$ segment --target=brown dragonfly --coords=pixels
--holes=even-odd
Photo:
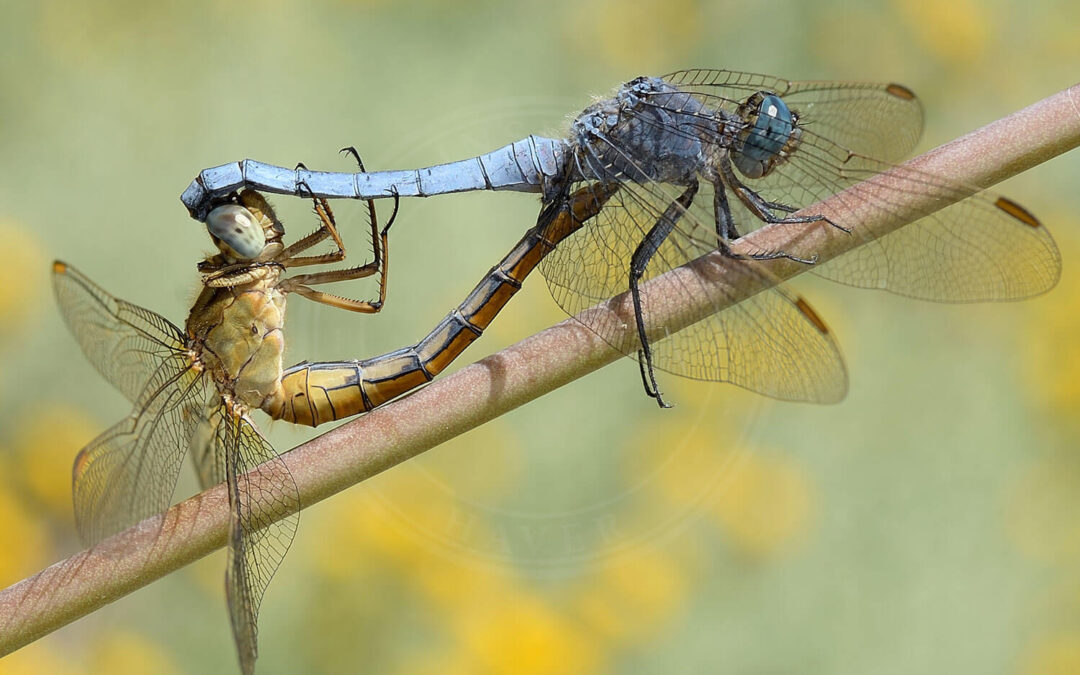
[[[388,225],[379,232],[372,202],[368,202],[375,260],[362,266],[286,277],[289,268],[342,261],[346,253],[327,202],[314,199],[320,229],[290,245],[283,245],[284,227],[262,195],[247,189],[213,210],[206,223],[219,253],[200,263],[203,288],[182,329],[157,313],[113,297],[67,263],[54,262],[54,287],[61,312],[90,362],[134,404],[133,412],[82,449],[74,462],[74,505],[78,531],[90,546],[168,508],[185,454],[191,454],[202,489],[226,482],[231,513],[226,574],[227,601],[242,672],[252,674],[257,656],[257,615],[263,593],[292,542],[300,508],[297,487],[287,467],[253,423],[252,414],[257,408],[275,419],[312,426],[366,412],[430,381],[479,337],[533,269],[563,239],[596,214],[606,196],[591,189],[547,212],[499,264],[489,271],[466,299],[417,344],[366,360],[308,363],[283,368],[285,300],[291,292],[327,305],[365,313],[379,312],[385,298]],[[313,289],[320,284],[368,277],[379,274],[379,300],[357,301]],[[337,248],[322,255],[300,255],[329,238]]]

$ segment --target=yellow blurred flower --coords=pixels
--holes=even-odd
[[[367,518],[360,531],[367,535],[369,545],[376,548],[399,564],[409,567],[423,565],[428,558],[450,534],[456,506],[448,494],[433,490],[423,477],[402,467],[398,467],[374,486],[373,498],[377,499],[380,507],[376,517]]]
[[[412,580],[428,599],[434,602],[446,611],[453,613],[475,602],[477,598],[490,598],[511,596],[516,592],[517,582],[510,576],[509,571],[492,566],[480,567],[466,562],[460,563],[443,559],[429,559],[424,564],[415,566],[412,570]]]
[[[508,571],[495,561],[487,559],[481,567],[468,558],[462,559],[453,554],[458,547],[473,544],[484,550],[490,550],[493,535],[486,521],[476,518],[469,518],[467,534],[460,531],[466,525],[456,525],[451,522],[460,508],[450,500],[425,498],[422,493],[409,500],[407,490],[394,493],[391,509],[382,511],[366,519],[361,531],[367,534],[365,544],[389,562],[390,567],[398,571],[426,598],[448,611],[470,604],[478,596],[490,596],[513,592],[514,583],[508,576]]]
[[[224,602],[225,598],[224,589],[224,577],[227,561],[225,549],[220,549],[182,568],[181,574],[188,578],[205,596],[211,602]]]
[[[1025,657],[1019,670],[1020,675],[1074,675],[1080,672],[1080,630],[1071,630],[1045,636],[1038,640]]]
[[[462,606],[454,618],[454,630],[464,646],[482,668],[481,672],[510,675],[592,673],[600,666],[603,655],[600,647],[586,637],[578,624],[530,593],[510,592],[484,596]]]
[[[328,504],[334,514],[320,513],[320,527],[332,527],[335,546],[324,546],[310,553],[320,571],[355,581],[357,575],[368,575],[384,586],[388,580],[377,575],[394,575],[426,602],[433,620],[447,631],[452,642],[446,650],[418,654],[398,671],[404,673],[558,673],[593,672],[601,656],[597,648],[584,639],[576,622],[526,590],[509,569],[488,561],[482,566],[447,555],[447,549],[425,540],[427,528],[437,540],[440,527],[445,529],[450,500],[433,496],[425,484],[403,471],[378,478],[379,484],[339,497]]]
[[[1034,461],[1019,473],[1006,494],[1005,526],[1012,542],[1024,553],[1034,559],[1072,569],[1080,562],[1080,460],[1071,452],[1060,452]]]
[[[55,649],[59,638],[48,636],[3,657],[2,668],[3,675],[73,675],[84,672],[83,669],[64,659],[60,656],[61,650]]]
[[[979,62],[990,43],[991,34],[990,11],[985,4],[977,4],[970,0],[951,0],[947,2],[932,0],[895,0],[894,5],[902,17],[906,19],[924,45],[946,61],[964,64]]]
[[[1022,335],[1023,345],[1015,351],[1029,360],[1029,366],[1022,371],[1027,374],[1032,397],[1043,404],[1045,410],[1053,416],[1055,427],[1064,427],[1071,434],[1080,435],[1080,369],[1080,351],[1077,347],[1077,337],[1080,333],[1080,275],[1066,265],[1060,283],[1045,301],[1040,298],[1028,304],[1033,317],[1025,323],[1031,328]],[[1065,259],[1080,250],[1080,242],[1067,233],[1080,225],[1074,218],[1064,213],[1047,214],[1047,221],[1061,223],[1060,234],[1055,234]]]
[[[157,675],[172,675],[179,672],[169,654],[159,645],[138,634],[124,631],[111,631],[98,637],[88,657],[88,671],[95,674],[132,673],[153,673]]]
[[[61,404],[38,407],[19,417],[18,428],[12,441],[15,454],[20,464],[19,475],[31,494],[47,507],[54,516],[70,521],[72,505],[71,488],[71,466],[77,452],[95,437],[100,430],[99,425],[88,417],[82,410]]]
[[[476,675],[476,664],[462,648],[450,651],[430,651],[410,654],[406,662],[393,671],[398,675]]]
[[[729,543],[741,553],[756,557],[775,555],[793,547],[810,526],[816,504],[816,494],[811,479],[797,462],[788,456],[751,453],[745,456],[745,461],[732,468],[732,473],[713,507],[712,513],[728,537]]]
[[[588,583],[574,600],[577,612],[583,622],[596,635],[609,641],[623,644],[654,634],[683,607],[690,586],[686,573],[673,557],[658,549],[638,548],[630,552],[605,559],[587,579]]]
[[[13,494],[4,486],[0,485],[0,565],[0,586],[5,586],[16,581],[25,575],[36,571],[46,563],[51,555],[51,550],[46,535]]]
[[[431,488],[456,498],[474,502],[492,503],[513,493],[518,487],[523,470],[524,455],[513,427],[504,421],[496,419],[462,436],[450,440],[410,461],[402,470],[419,474],[415,480],[431,480]]]
[[[302,536],[312,538],[324,545],[310,546],[306,551],[319,572],[332,580],[344,580],[354,578],[357,572],[357,560],[363,560],[363,568],[369,568],[379,561],[375,556],[376,540],[392,538],[398,533],[382,524],[389,518],[373,494],[369,483],[338,495],[315,508],[317,518],[301,519]],[[399,548],[392,544],[389,548]]]
[[[356,574],[356,560],[363,559],[368,567],[381,561],[422,585],[432,584],[432,591],[449,582],[445,569],[449,562],[446,555],[465,537],[478,537],[485,540],[492,536],[479,520],[468,522],[468,534],[458,532],[462,526],[454,523],[461,508],[446,494],[432,488],[422,474],[404,467],[397,467],[388,474],[377,477],[362,487],[335,498],[320,510],[320,517],[315,526],[324,530],[316,539],[336,542],[333,547],[320,547],[312,552],[312,559],[321,572],[336,578],[349,578]]]
[[[0,339],[27,322],[41,307],[41,289],[46,287],[36,282],[43,279],[47,268],[41,247],[36,239],[26,228],[10,222],[0,221],[0,239],[4,244],[6,254],[4,264],[0,266]]]
[[[683,507],[693,507],[704,502],[724,483],[732,461],[741,454],[738,446],[728,447],[726,439],[718,435],[712,424],[705,424],[698,420],[689,419],[677,409],[671,414],[665,414],[643,428],[635,438],[627,453],[627,481],[630,486],[642,485],[659,494],[672,504]]]

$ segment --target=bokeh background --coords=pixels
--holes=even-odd
[[[724,387],[665,380],[675,410],[661,412],[641,394],[636,364],[621,362],[302,513],[299,535],[262,604],[259,672],[494,673],[1080,673],[1080,156],[1073,152],[998,187],[1042,217],[1061,245],[1065,268],[1060,287],[1030,303],[942,307],[800,279],[798,285],[840,336],[852,377],[848,400],[830,407],[774,403]],[[692,66],[737,68],[797,78],[846,78],[904,82],[927,106],[925,150],[1073,84],[1080,73],[1080,5],[1072,0],[729,2],[700,0],[498,2],[370,1],[174,2],[44,0],[0,6],[0,572],[4,586],[78,550],[70,512],[70,464],[79,447],[128,412],[126,404],[87,364],[54,310],[47,269],[53,257],[71,261],[111,292],[182,322],[197,287],[194,265],[210,244],[177,197],[201,168],[243,158],[329,169],[348,167],[337,148],[357,145],[369,168],[404,168],[466,157],[532,133],[559,133],[572,113],[628,78]],[[379,317],[357,316],[292,300],[288,328],[291,360],[366,357],[414,342],[442,317],[536,217],[536,200],[522,194],[474,194],[405,203],[393,236],[390,301]],[[236,672],[222,588],[224,556],[219,552],[0,661],[3,673],[177,673]],[[563,318],[537,277],[462,361],[472,361]],[[355,257],[368,253],[362,212],[342,204],[338,218]],[[312,435],[263,418],[263,427],[281,451]],[[277,200],[293,234],[310,226],[308,207]],[[376,290],[361,283],[348,289],[363,298]],[[176,497],[194,490],[186,477]]]

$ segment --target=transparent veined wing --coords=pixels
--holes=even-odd
[[[785,290],[757,263],[747,260],[726,259],[723,273],[736,280],[727,292],[699,274],[680,275],[678,295],[702,301],[707,310],[692,318],[698,321],[676,332],[665,323],[668,311],[645,293],[642,310],[646,324],[654,326],[650,339],[657,369],[694,379],[728,382],[780,399],[822,402],[837,402],[846,394],[847,376],[839,350],[831,333],[804,300]],[[600,212],[579,231],[568,244],[556,248],[540,265],[556,303],[572,316],[601,301],[627,291],[632,256],[653,226],[669,215],[681,191],[655,182],[639,183],[626,180],[613,192]],[[674,227],[654,253],[642,279],[644,285],[657,276],[716,250],[718,244],[715,229],[701,225],[703,214],[698,202],[711,202],[711,197],[702,197],[702,189],[688,209],[676,208]],[[620,352],[636,358],[640,344],[620,319],[609,314],[590,314],[578,318]],[[744,298],[740,290],[753,286],[758,291]]]
[[[178,475],[192,432],[203,419],[207,401],[216,398],[216,392],[186,352],[180,332],[163,317],[109,295],[70,266],[58,262],[54,266],[54,285],[65,317],[90,360],[135,403],[131,414],[97,437],[77,454],[73,469],[73,495],[77,527],[83,540],[91,545],[169,507]]]
[[[220,395],[207,401],[203,414],[192,432],[188,445],[188,449],[200,488],[204,490],[224,482],[226,478],[226,456],[220,440],[218,427],[226,417],[220,413]]]
[[[863,222],[845,222],[844,216],[830,216],[837,225],[850,228],[863,245],[813,269],[815,273],[834,281],[865,288],[880,289],[915,298],[945,302],[967,302],[1022,299],[1047,291],[1055,285],[1061,273],[1060,254],[1048,230],[1027,210],[1005,197],[919,170],[895,166],[850,151],[805,129],[800,144],[792,156],[763,178],[745,182],[765,199],[801,209],[836,194],[841,212],[847,208],[868,215]],[[761,223],[733,198],[734,219],[742,226],[752,230]],[[905,220],[915,204],[917,214],[927,214],[898,229],[890,229]],[[888,180],[874,178],[889,170]]]
[[[725,70],[693,69],[668,74],[661,78],[683,91],[689,92],[711,109],[722,109],[732,114],[746,98],[759,91],[769,91],[780,96],[800,117],[800,125],[854,152],[894,163],[908,157],[920,139],[924,123],[924,116],[921,104],[910,89],[897,84],[831,81],[791,81],[769,76]]]
[[[864,245],[814,269],[820,276],[859,287],[882,289],[920,299],[955,302],[1020,299],[1046,291],[1055,284],[1060,273],[1060,256],[1050,234],[1030,213],[1011,200],[944,177],[889,163],[903,156],[917,137],[913,130],[921,125],[921,111],[911,93],[897,85],[866,85],[857,83],[793,82],[727,71],[685,71],[671,75],[671,83],[681,88],[678,94],[658,94],[648,97],[654,105],[677,109],[686,104],[679,98],[690,96],[709,107],[735,114],[735,102],[760,89],[776,91],[793,110],[806,110],[798,122],[800,137],[787,157],[762,178],[745,179],[745,184],[765,200],[799,210],[837,194],[839,202],[866,215],[864,222],[845,222],[843,214],[832,218],[835,224],[852,229]],[[730,199],[734,223],[743,234],[763,225],[738,199]],[[891,229],[917,202],[923,217],[898,230]],[[713,134],[729,133],[722,125],[696,125],[694,133]],[[889,170],[889,181],[870,180]],[[813,251],[799,251],[805,257],[813,256]]]
[[[184,353],[187,347],[184,332],[160,315],[112,296],[69,265],[57,260],[53,266],[53,282],[55,295],[63,317],[90,363],[130,401],[134,402],[144,390],[146,384],[159,368],[172,366],[175,355]]]
[[[257,655],[257,621],[259,608],[264,592],[290,546],[298,524],[299,496],[295,483],[286,465],[245,415],[230,413],[222,407],[220,420],[215,423],[216,439],[212,449],[224,467],[231,512],[226,588],[231,622],[243,673],[252,673]]]

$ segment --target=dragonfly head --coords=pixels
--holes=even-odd
[[[261,195],[251,190],[247,190],[239,195],[239,203],[227,203],[214,208],[208,215],[205,222],[208,230],[215,244],[224,256],[240,261],[257,259],[269,245],[280,240],[285,230],[274,215],[273,210]]]
[[[737,135],[732,150],[732,160],[741,173],[750,178],[760,178],[766,175],[785,158],[799,138],[798,117],[779,96],[764,91],[754,94],[738,108],[737,114],[745,124]]]

